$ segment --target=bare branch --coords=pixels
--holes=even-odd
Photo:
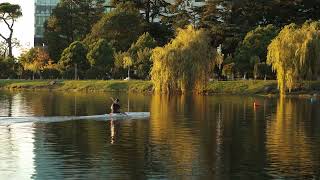
[[[0,37],[1,37],[6,41],[7,41],[7,37],[6,39],[0,32]]]
[[[10,30],[12,30],[14,25],[15,21],[16,20],[12,19],[12,23],[10,27]]]
[[[10,30],[12,29],[11,25],[7,22],[7,19],[3,19],[3,20],[7,26]]]

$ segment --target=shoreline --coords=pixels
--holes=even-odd
[[[148,93],[152,93],[152,83],[148,81],[144,81],[134,80],[130,81],[118,80],[107,80],[109,81],[103,80],[0,80],[0,89],[2,90],[19,91],[17,90],[36,91],[42,90],[57,91],[83,92],[127,92]]]
[[[37,91],[41,90],[58,91],[83,92],[127,92],[136,93],[153,94],[153,87],[152,82],[141,80],[132,80],[128,81],[120,80],[4,80],[0,80],[0,90],[21,91]],[[210,96],[213,95],[248,95],[271,96],[279,96],[279,92],[277,88],[277,80],[239,80],[237,81],[217,81],[209,82],[207,86],[201,94]],[[310,96],[315,95],[320,96],[320,81],[306,81],[298,84],[296,89],[286,95],[287,96]]]

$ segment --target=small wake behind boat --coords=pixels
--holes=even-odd
[[[124,113],[113,113],[100,115],[80,116],[58,116],[44,117],[46,116],[40,117],[36,117],[32,116],[28,117],[29,116],[23,117],[0,117],[0,124],[23,123],[30,122],[45,122],[43,123],[60,122],[76,120],[96,120],[100,121],[117,120],[123,120],[138,119],[136,120],[142,119],[146,119],[150,118],[150,112],[126,112]]]

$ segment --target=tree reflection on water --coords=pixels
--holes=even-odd
[[[0,124],[0,159],[0,174],[6,174],[11,176],[13,167],[23,177],[32,177],[36,179],[46,179],[46,177],[71,178],[75,174],[78,179],[106,178],[113,179],[142,179],[155,178],[166,179],[187,178],[191,177],[195,179],[245,179],[304,178],[311,179],[319,176],[320,166],[320,118],[319,103],[310,103],[309,99],[293,98],[279,99],[275,98],[234,96],[200,96],[189,94],[178,96],[159,95],[147,96],[132,94],[95,94],[47,92],[22,92],[18,93],[4,92],[0,94],[0,116],[24,116],[81,115],[106,114],[109,109],[109,97],[119,97],[121,102],[129,102],[130,110],[136,112],[150,111],[151,117],[147,120],[116,120],[106,121],[84,120],[50,123],[12,123]],[[252,102],[258,102],[261,106],[254,107]],[[28,163],[21,167],[22,160]],[[26,152],[26,156],[21,156],[21,152]]]

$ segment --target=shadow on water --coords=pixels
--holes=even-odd
[[[309,99],[293,98],[283,99],[254,97],[232,96],[195,96],[191,95],[177,96],[168,96],[162,95],[146,96],[134,94],[96,94],[35,92],[22,92],[18,93],[4,92],[0,94],[0,116],[35,116],[84,115],[103,114],[109,111],[110,97],[119,97],[122,104],[123,109],[138,112],[150,111],[152,117],[147,121],[138,120],[110,121],[101,121],[83,120],[49,123],[14,123],[4,126],[0,125],[0,156],[0,177],[43,179],[62,179],[66,178],[87,179],[107,178],[112,179],[287,179],[314,179],[319,178],[320,160],[320,112],[318,103],[310,103]],[[259,105],[253,107],[253,101]]]

